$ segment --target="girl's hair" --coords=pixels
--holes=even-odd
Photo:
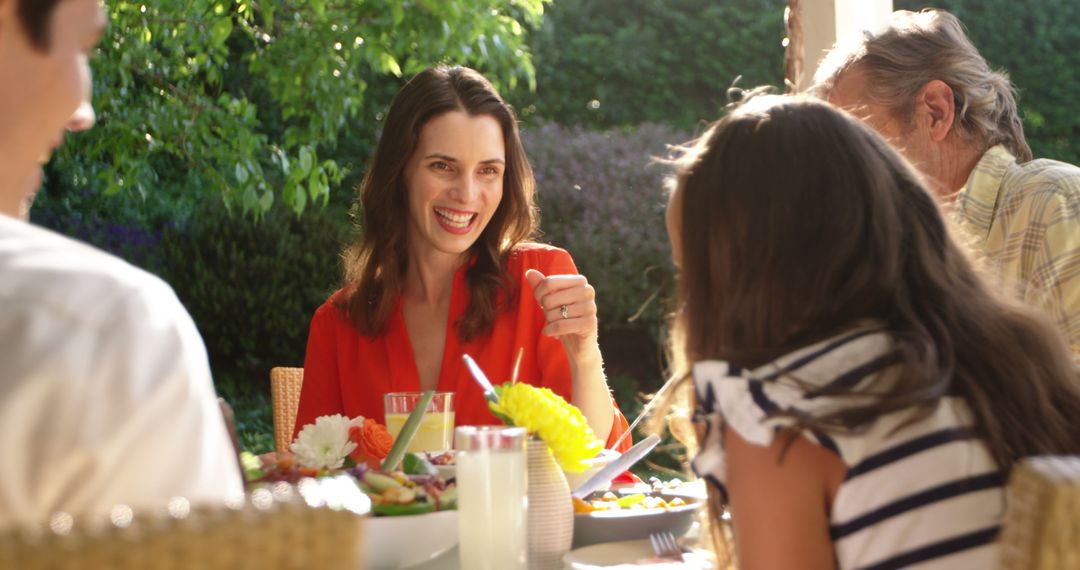
[[[852,407],[823,417],[797,418],[802,427],[842,431],[862,426],[883,414],[907,408],[927,414],[942,396],[961,396],[973,410],[976,427],[1002,469],[1024,455],[1080,452],[1080,384],[1070,353],[1054,328],[1026,308],[995,296],[976,274],[967,258],[950,236],[940,210],[914,170],[874,132],[845,113],[811,98],[768,95],[754,97],[714,124],[683,160],[676,184],[681,260],[677,289],[673,350],[684,362],[720,358],[751,369],[868,320],[882,322],[891,337],[898,362],[895,383],[882,390],[872,404]]]
[[[502,199],[488,224],[470,251],[476,260],[465,271],[471,299],[464,315],[456,325],[461,338],[468,340],[488,332],[500,308],[500,292],[506,301],[512,296],[509,276],[505,268],[505,256],[513,247],[532,236],[537,226],[537,212],[534,200],[535,181],[521,142],[514,112],[485,78],[473,69],[442,66],[428,69],[416,75],[398,92],[389,109],[383,131],[368,169],[359,187],[361,237],[343,253],[345,291],[340,306],[357,330],[365,336],[377,336],[383,333],[401,292],[409,255],[407,244],[408,202],[404,170],[418,143],[421,130],[428,121],[449,111],[462,111],[471,116],[491,116],[499,122],[503,135],[506,156]]]

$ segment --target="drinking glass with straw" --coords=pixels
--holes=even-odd
[[[396,438],[390,451],[382,464],[382,471],[387,472],[396,470],[416,433],[420,425],[422,419],[435,395],[435,390],[428,390],[421,393],[418,401],[406,420]]]
[[[455,424],[454,392],[437,392],[425,409],[426,413],[421,419],[419,427],[407,450],[411,452],[439,452],[453,448],[453,428]],[[420,405],[421,392],[391,392],[384,395],[384,407],[386,426],[390,434],[396,438],[412,410]]]

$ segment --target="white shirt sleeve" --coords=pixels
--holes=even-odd
[[[217,501],[242,492],[242,481],[232,445],[216,400],[205,350],[194,324],[170,288],[159,280],[148,275],[119,290],[92,284],[82,293],[83,310],[73,311],[70,303],[59,306],[18,307],[6,302],[0,309],[0,443],[5,464],[0,481],[0,528],[18,522],[46,520],[53,512],[63,511],[78,515],[106,514],[116,503],[137,507],[163,507],[170,497],[182,496],[194,502]]]

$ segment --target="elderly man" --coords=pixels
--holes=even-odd
[[[205,349],[194,325],[170,288],[159,279],[100,251],[28,224],[25,219],[32,197],[41,182],[41,163],[62,141],[65,130],[86,130],[94,123],[88,57],[105,29],[106,18],[100,0],[0,0],[0,339],[0,448],[4,460],[0,483],[0,528],[22,523],[44,522],[58,510],[75,515],[107,515],[114,505],[163,507],[174,495],[194,501],[219,501],[243,491],[239,467],[214,395]]]
[[[866,34],[858,42],[833,48],[816,74],[814,92],[863,119],[891,141],[925,177],[928,183],[983,252],[990,268],[1025,301],[1043,308],[1069,341],[1075,353],[1080,353],[1080,168],[1053,160],[1034,160],[1024,135],[1012,85],[1005,74],[993,71],[965,34],[957,17],[938,9],[919,12],[895,11],[890,27],[879,34]]]

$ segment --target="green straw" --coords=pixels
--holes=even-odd
[[[422,393],[414,408],[408,417],[392,447],[382,465],[382,471],[387,472],[393,471],[401,461],[419,426],[421,419],[431,402],[435,394],[434,390],[427,390]]]

